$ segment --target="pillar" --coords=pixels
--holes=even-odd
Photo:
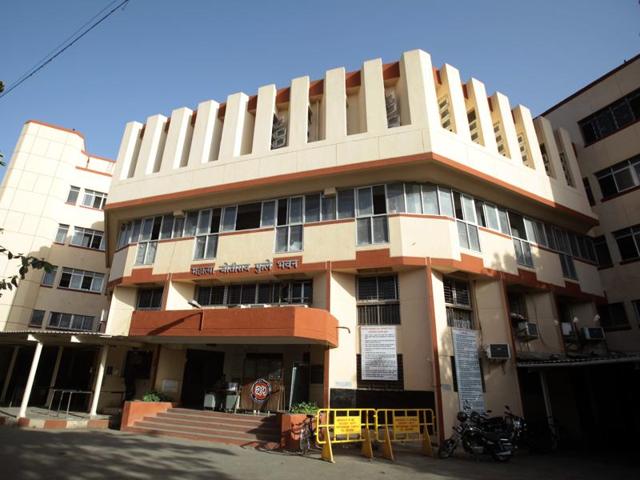
[[[387,129],[387,123],[386,108],[384,90],[384,84],[381,58],[364,62],[362,69],[362,76],[361,87],[364,91],[365,108],[366,128],[366,133],[384,133]]]
[[[46,404],[49,405],[51,400],[52,395],[51,391],[55,386],[63,352],[64,348],[63,346],[59,346],[55,362],[54,367],[50,381]]]
[[[0,403],[3,403],[5,400],[11,378],[14,370],[15,364],[19,350],[20,346],[15,346],[13,350],[12,354],[8,368],[6,377],[5,377],[0,398]]]
[[[95,380],[90,411],[90,416],[95,416],[97,412],[97,408],[99,400],[101,388],[104,376],[109,346],[104,344],[101,348],[98,367]]]
[[[22,400],[18,416],[17,418],[26,418],[27,408],[31,393],[37,370],[40,357],[42,351],[43,345],[39,340],[36,344],[31,366]]]

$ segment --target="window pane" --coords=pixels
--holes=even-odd
[[[205,234],[209,232],[211,219],[211,210],[207,209],[208,210],[201,210],[199,213],[197,227],[196,234],[199,235]]]
[[[607,197],[615,194],[619,192],[618,191],[612,174],[606,174],[608,175],[599,176],[598,179],[601,191],[603,197]]]
[[[396,183],[387,185],[387,193],[388,213],[401,213],[405,212],[404,199],[404,189],[402,183]]]
[[[373,300],[378,298],[377,289],[377,277],[358,277],[357,284],[357,300]]]
[[[261,211],[262,203],[249,204],[241,205],[237,207],[237,212],[235,230],[255,229],[260,227],[261,217]]]
[[[160,235],[160,239],[166,239],[171,238],[173,229],[174,217],[171,215],[164,215],[162,222],[162,227]]]
[[[78,188],[80,187],[71,186],[68,195],[66,202],[72,204],[76,204],[80,189]]]
[[[222,231],[232,231],[235,229],[236,215],[236,207],[235,206],[231,207],[225,207],[223,211]]]
[[[357,190],[357,213],[358,217],[370,216],[373,212],[373,204],[372,197],[371,188],[361,188]]]
[[[162,221],[162,217],[158,216],[153,219],[153,225],[151,237],[152,240],[158,240],[160,233],[161,225]]]
[[[484,204],[484,210],[486,223],[487,227],[496,230],[500,230],[498,218],[498,211],[496,207],[488,204]]]
[[[221,215],[221,210],[220,208],[216,208],[212,210],[211,226],[209,232],[212,233],[217,233],[220,231]]]
[[[396,287],[397,285],[395,276],[386,276],[382,277],[378,277],[378,299],[383,300],[393,300],[397,299],[397,291]]]
[[[467,225],[467,229],[469,236],[470,248],[473,250],[477,251],[481,251],[477,227],[471,225]]]
[[[607,109],[597,114],[596,118],[596,122],[599,133],[601,137],[608,135],[616,130],[616,129],[612,113],[609,109]]]
[[[45,312],[42,310],[33,310],[29,325],[32,326],[37,327],[41,327],[43,322]]]
[[[348,190],[342,190],[338,191],[338,219],[347,218],[354,218],[354,192],[353,188]]]
[[[498,216],[500,228],[500,231],[506,234],[510,234],[509,225],[507,214],[506,210],[498,209]]]
[[[373,243],[384,243],[388,242],[388,233],[387,216],[377,216],[372,218],[373,222]]]
[[[619,191],[623,191],[636,185],[633,178],[629,167],[622,169],[615,172],[614,173],[615,180]]]
[[[272,284],[260,284],[258,291],[258,303],[268,304],[273,302],[272,295]]]
[[[437,187],[433,185],[422,185],[423,214],[439,215],[438,205],[437,194]]]
[[[138,246],[137,254],[136,259],[136,264],[143,264],[144,262],[145,254],[146,256],[147,243],[140,243]]]
[[[295,225],[290,227],[289,241],[290,251],[301,251],[303,248],[303,225]]]
[[[156,253],[157,247],[157,242],[149,242],[146,254],[145,264],[152,264],[155,260]]]
[[[227,291],[227,304],[231,305],[235,305],[240,303],[241,299],[241,285],[229,285]]]
[[[206,237],[204,236],[197,236],[196,239],[195,250],[194,255],[194,259],[200,259],[204,258],[206,242]]]
[[[483,204],[480,200],[475,200],[475,208],[476,214],[477,224],[481,226],[486,227],[486,221],[484,215]]]
[[[627,125],[633,121],[634,117],[632,112],[629,106],[624,98],[610,106],[617,125],[618,130],[619,129]]]
[[[185,220],[183,217],[177,217],[174,219],[173,232],[173,238],[180,238],[183,236],[183,232]]]
[[[440,211],[440,215],[454,217],[452,198],[451,197],[451,190],[442,188],[438,188]]]
[[[464,219],[463,211],[461,201],[461,197],[460,193],[456,192],[453,192],[454,206],[455,217],[460,220]]]
[[[406,204],[407,212],[412,213],[422,213],[421,197],[420,192],[420,185],[416,184],[405,184]]]
[[[314,195],[307,195],[305,198],[305,222],[316,222],[320,220],[320,197],[319,193]]]
[[[372,187],[373,207],[373,214],[385,214],[387,211],[386,204],[385,189],[385,185],[380,185]]]
[[[632,236],[628,236],[616,238],[621,257],[624,260],[631,259],[635,258],[639,256],[637,248]]]
[[[288,199],[284,198],[277,201],[278,205],[277,216],[277,225],[287,225],[288,221]]]
[[[261,222],[261,226],[266,227],[275,225],[275,201],[266,201],[268,202],[263,202],[262,207]]]
[[[93,279],[93,281],[91,285],[91,290],[95,292],[101,292],[103,284],[103,278],[105,278],[101,275],[96,275]]]
[[[303,219],[303,197],[291,197],[289,205],[289,224],[297,224],[302,223]]]
[[[150,239],[151,237],[152,230],[153,224],[153,220],[152,218],[148,218],[143,220],[141,233],[140,237],[140,241],[145,241]]]
[[[470,245],[467,235],[466,223],[458,221],[457,224],[458,234],[460,246],[463,248],[469,249]]]
[[[322,196],[322,221],[330,220],[334,220],[336,217],[336,197],[328,197]]]
[[[288,229],[285,225],[285,227],[278,227],[276,230],[276,252],[286,252],[288,247],[288,239],[287,237],[288,233]]]
[[[465,220],[472,223],[476,223],[474,203],[474,199],[466,195],[462,195],[462,204],[464,215]]]
[[[67,225],[60,224],[58,228],[58,230],[56,234],[55,242],[60,243],[64,243],[68,232],[69,226]]]
[[[362,245],[371,244],[372,240],[371,233],[371,216],[366,218],[361,218],[357,219],[357,244]]]
[[[198,213],[197,211],[187,212],[186,220],[185,221],[184,236],[189,237],[195,235],[197,225]]]
[[[256,290],[256,284],[242,284],[241,303],[244,304],[253,304],[257,302],[255,302]]]
[[[208,238],[204,258],[211,259],[216,257],[217,251],[218,236],[216,235],[209,235]]]
[[[612,265],[612,261],[606,240],[605,236],[601,236],[594,239],[594,244],[597,258],[598,266],[608,266]]]
[[[508,212],[508,216],[512,235],[519,238],[523,239],[527,239],[526,233],[524,225],[524,221],[522,216],[513,212]]]

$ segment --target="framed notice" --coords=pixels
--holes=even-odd
[[[393,326],[360,326],[361,353],[361,380],[398,381],[398,370],[396,340],[396,328]]]
[[[452,337],[454,350],[458,392],[461,410],[468,408],[475,411],[484,412],[485,408],[484,398],[478,352],[477,332],[475,330],[456,328],[452,328]]]

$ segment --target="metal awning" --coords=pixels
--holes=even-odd
[[[640,363],[640,352],[636,353],[610,355],[602,356],[578,357],[570,357],[538,359],[531,359],[519,358],[517,361],[517,367],[522,368],[540,368],[563,367],[578,367],[622,363]]]
[[[0,344],[28,344],[34,342],[41,342],[47,344],[63,345],[67,344],[122,345],[129,345],[134,346],[139,345],[139,342],[126,336],[114,336],[100,332],[90,331],[77,331],[34,329],[25,329],[20,330],[0,332]]]

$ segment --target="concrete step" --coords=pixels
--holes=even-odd
[[[166,422],[164,419],[146,418],[142,421],[136,422],[133,426],[138,427],[152,429],[166,429],[188,433],[212,435],[227,436],[248,440],[271,441],[279,441],[279,434],[273,430],[265,432],[255,431],[246,431],[230,429],[224,425],[210,426],[197,426]]]
[[[168,414],[174,414],[194,416],[204,419],[217,419],[237,422],[258,423],[272,423],[277,424],[278,416],[274,415],[264,416],[260,416],[248,414],[238,414],[201,410],[178,408],[172,408],[164,412]]]
[[[155,436],[161,436],[186,439],[191,440],[230,444],[234,445],[272,450],[280,448],[279,442],[240,438],[236,436],[218,435],[185,432],[178,430],[166,428],[150,428],[135,426],[126,428],[128,432],[144,434]]]
[[[276,436],[280,434],[280,428],[276,425],[268,425],[258,424],[254,425],[244,424],[239,424],[234,422],[211,420],[204,421],[192,419],[188,416],[175,416],[163,414],[159,414],[155,416],[144,417],[143,421],[147,422],[152,421],[156,423],[160,423],[193,427],[199,428],[220,429],[245,433],[264,434],[271,434]]]
[[[223,424],[246,428],[270,428],[279,429],[281,425],[276,421],[254,421],[229,417],[231,418],[201,416],[196,414],[189,414],[169,412],[163,412],[156,415],[157,418],[178,420],[188,422],[196,422],[208,425],[213,425]]]

